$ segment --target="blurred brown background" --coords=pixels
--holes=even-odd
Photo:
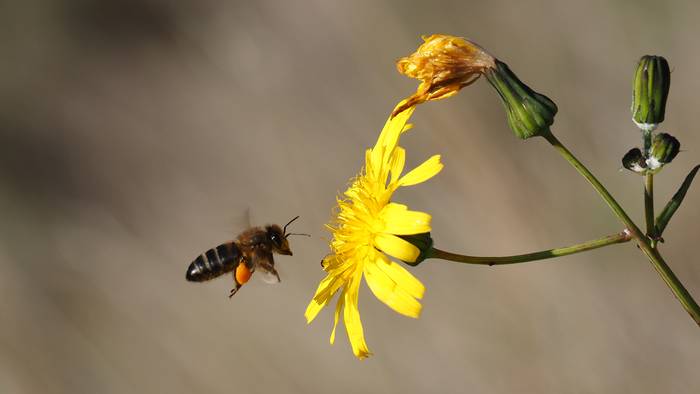
[[[601,179],[635,218],[641,220],[641,178],[619,171],[621,155],[641,141],[628,113],[632,73],[638,58],[647,53],[666,56],[674,70],[665,130],[680,138],[684,151],[657,179],[657,205],[664,204],[690,168],[700,160],[697,118],[700,88],[698,47],[700,3],[693,1],[545,1],[531,2],[283,1],[143,0],[26,0],[0,3],[0,270],[0,393],[424,393],[700,393],[700,331],[631,243],[546,262],[493,268],[429,261],[412,271],[427,285],[422,318],[413,321],[393,313],[363,288],[360,307],[369,345],[376,355],[361,363],[353,358],[343,328],[335,346],[328,346],[332,307],[307,327],[302,314],[323,274],[318,263],[327,250],[325,229],[336,195],[363,164],[363,149],[372,145],[394,103],[415,89],[416,83],[397,74],[393,61],[414,50],[423,34],[440,32],[470,37],[505,61],[530,85],[554,99],[561,108],[553,130]],[[619,223],[585,182],[541,140],[520,141],[510,134],[497,96],[482,80],[453,99],[421,106],[412,119],[417,128],[403,140],[411,166],[441,152],[446,169],[431,182],[400,192],[397,199],[434,215],[434,235],[441,248],[477,255],[514,254],[570,244],[621,230]],[[313,239],[293,238],[294,256],[276,259],[284,282],[272,287],[255,280],[231,300],[226,297],[231,286],[229,278],[201,285],[184,281],[186,265],[199,253],[233,236],[244,227],[247,209],[254,224],[281,223],[301,214],[293,230],[313,233]],[[697,255],[700,186],[695,185],[665,235],[664,255],[691,292],[700,298],[700,259]]]

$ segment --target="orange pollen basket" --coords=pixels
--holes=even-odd
[[[245,263],[240,263],[236,269],[235,274],[235,279],[237,283],[241,285],[244,284],[249,281],[249,280],[252,275],[252,273]]]

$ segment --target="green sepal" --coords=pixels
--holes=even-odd
[[[535,136],[542,135],[548,131],[553,122],[558,109],[555,103],[546,96],[533,91],[514,74],[505,63],[497,60],[495,67],[487,70],[485,74],[487,79],[499,94],[506,111],[508,124],[518,138],[525,139]]]
[[[431,251],[433,246],[433,240],[430,233],[423,233],[411,235],[400,235],[399,237],[407,241],[415,246],[419,249],[420,253],[414,262],[401,261],[407,264],[412,266],[416,266],[426,259]]]
[[[666,103],[670,87],[670,69],[667,60],[660,56],[644,55],[639,62],[635,74],[633,84],[633,98],[631,109],[633,121],[643,130],[653,130],[664,120]]]
[[[674,137],[667,133],[661,133],[654,136],[649,153],[648,166],[651,170],[656,170],[669,163],[676,157],[680,150],[680,142]]]
[[[696,174],[700,169],[700,165],[696,165],[688,174],[678,190],[673,196],[661,212],[656,219],[656,235],[661,236],[669,221],[681,204]]]

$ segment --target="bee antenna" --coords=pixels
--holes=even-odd
[[[291,235],[298,235],[310,237],[312,236],[310,234],[302,233],[288,233],[290,234],[286,234],[285,237],[286,238]]]
[[[299,216],[297,216],[292,219],[285,225],[283,229],[283,233],[286,234],[286,228],[293,222],[299,218]]]

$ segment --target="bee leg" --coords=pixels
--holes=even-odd
[[[230,299],[233,295],[235,295],[238,290],[239,290],[241,286],[237,285],[235,285],[237,286],[232,289],[231,290],[229,296]]]
[[[236,274],[234,270],[233,276],[234,282],[235,287],[231,289],[229,296],[229,298],[230,298],[237,293],[237,291],[241,288],[243,284],[236,278]]]
[[[229,297],[230,298],[249,280],[251,275],[252,275],[252,271],[248,267],[244,261],[239,263],[236,268],[233,272],[233,278],[235,286],[231,291]]]

